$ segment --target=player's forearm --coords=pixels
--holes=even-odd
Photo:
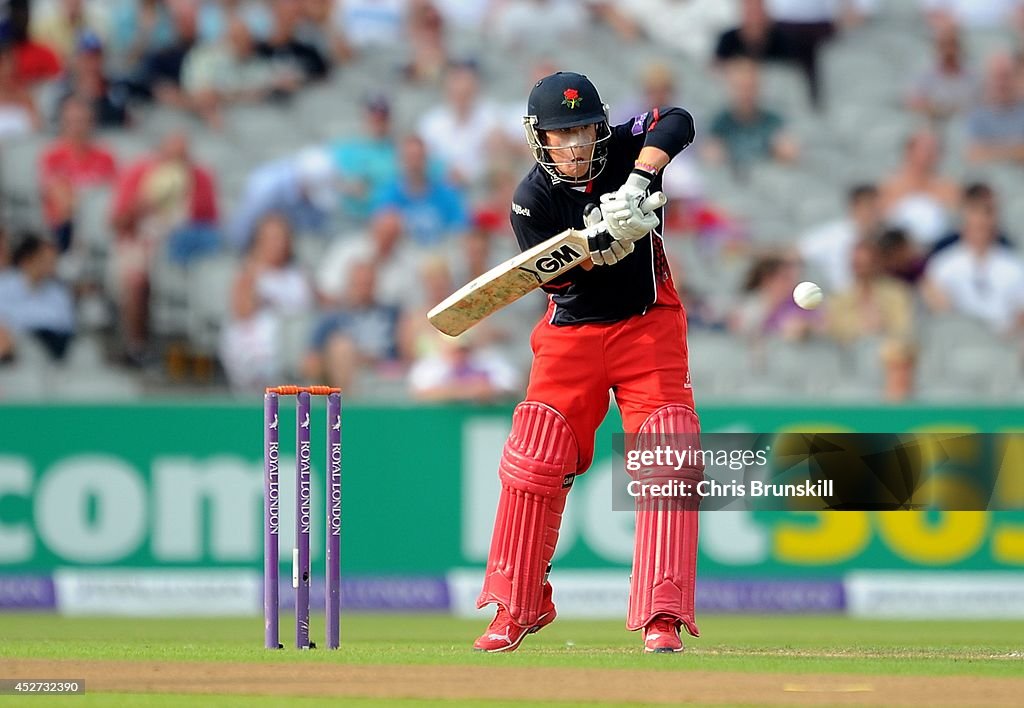
[[[636,168],[649,172],[660,173],[667,166],[671,159],[668,153],[660,148],[651,146],[646,146],[641,149],[635,163]]]

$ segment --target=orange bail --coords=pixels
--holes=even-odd
[[[307,387],[292,385],[284,385],[275,387],[266,387],[265,392],[269,394],[288,395],[296,395],[300,393],[307,393],[311,395],[329,395],[337,393],[341,394],[341,389],[322,385],[307,386]]]

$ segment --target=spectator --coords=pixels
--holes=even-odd
[[[80,34],[73,61],[70,66],[61,89],[60,104],[72,95],[91,104],[97,122],[100,127],[123,127],[130,123],[129,102],[130,88],[120,81],[112,81],[105,75],[103,47],[98,34],[87,31]]]
[[[311,232],[324,233],[339,203],[336,168],[327,151],[320,148],[306,148],[297,155],[272,162],[256,169],[247,181],[245,192],[228,229],[229,240],[237,249],[247,248],[256,224],[269,212],[278,212],[284,215],[295,230],[300,233]]]
[[[299,77],[289,70],[276,67],[269,61],[256,55],[251,34],[244,20],[239,17],[229,19],[225,38],[217,43],[201,45],[187,55],[182,71],[182,85],[191,104],[209,126],[220,131],[223,126],[223,107],[238,103],[259,102],[274,94],[286,95],[299,88]]]
[[[681,105],[680,92],[673,67],[667,63],[659,61],[653,61],[644,66],[637,78],[637,83],[641,89],[641,94],[630,97],[620,103],[621,107],[613,112],[613,124],[620,124],[654,107]],[[685,150],[680,156],[688,154]],[[519,113],[523,111],[520,106]]]
[[[818,319],[817,313],[801,309],[794,301],[792,295],[799,273],[798,263],[773,255],[761,256],[753,263],[743,286],[744,297],[730,318],[730,328],[736,333],[751,338],[770,337],[780,337],[787,340],[803,339],[815,329]]]
[[[997,220],[999,212],[995,191],[986,183],[972,183],[964,189],[962,202],[965,210],[969,205],[980,210],[985,210],[994,215]],[[934,244],[928,255],[929,259],[941,251],[960,242],[962,238],[960,231],[956,231],[947,235]],[[1001,245],[1011,249],[1013,246],[1006,233],[1000,230],[997,237],[997,242]]]
[[[445,165],[449,178],[457,184],[467,186],[481,179],[489,163],[479,157],[495,152],[488,146],[501,140],[500,112],[494,102],[481,95],[480,85],[477,67],[470,62],[451,65],[445,78],[445,102],[428,111],[419,122],[419,133],[425,143],[428,153],[439,158]]]
[[[433,176],[428,168],[427,154],[423,140],[415,136],[408,136],[399,144],[400,173],[396,180],[383,186],[375,202],[377,209],[397,209],[402,215],[408,232],[415,245],[423,247],[435,247],[466,229],[469,223],[463,195],[443,179]]]
[[[731,98],[730,105],[719,113],[714,119],[711,126],[711,139],[705,144],[705,155],[711,162],[720,163],[727,160],[735,170],[742,172],[757,161],[773,159],[780,162],[791,163],[797,160],[799,151],[795,142],[784,130],[784,121],[780,116],[761,106],[759,70],[755,62],[745,59],[736,59],[731,62],[727,69],[727,76]]]
[[[914,349],[911,343],[912,337],[914,305],[910,290],[906,285],[884,275],[881,271],[877,244],[871,240],[860,240],[853,246],[850,252],[852,281],[849,285],[832,293],[826,301],[825,312],[825,328],[830,337],[845,346],[868,340],[877,340],[879,359],[885,370],[885,398],[890,401],[904,401],[910,394],[913,381]]]
[[[953,311],[985,321],[997,332],[1006,332],[1024,324],[1024,261],[1014,252],[998,244],[998,225],[994,209],[982,199],[965,204],[960,242],[946,249],[929,261],[925,273],[923,292],[926,302],[932,310],[938,312]]]
[[[31,23],[31,34],[35,40],[57,51],[60,56],[69,60],[77,50],[82,37],[87,34],[94,35],[107,27],[109,20],[107,3],[93,0],[49,0],[49,2],[37,2],[33,4]]]
[[[57,78],[62,70],[62,62],[56,52],[50,47],[33,39],[29,32],[31,4],[27,2],[11,3],[7,19],[0,27],[0,44],[8,44],[13,49],[15,65],[14,72],[15,82],[23,86],[29,86],[42,82]]]
[[[160,0],[117,0],[110,8],[110,15],[108,37],[109,48],[116,66],[126,73],[140,67],[144,57],[171,46],[176,38],[176,28],[172,17],[170,4]]]
[[[505,0],[495,4],[488,26],[490,34],[504,50],[538,49],[575,44],[588,30],[588,20],[585,4],[574,0]],[[537,22],[538,17],[544,17],[544,22]]]
[[[198,17],[196,7],[189,3],[169,4],[174,31],[174,38],[170,44],[144,56],[142,63],[141,89],[163,105],[185,110],[189,108],[188,98],[181,85],[183,67],[186,58],[198,44]]]
[[[440,83],[450,62],[445,33],[444,18],[430,0],[410,0],[407,17],[406,37],[411,56],[404,69],[404,79],[411,84],[435,86]]]
[[[53,359],[59,360],[63,358],[75,332],[74,308],[71,290],[56,279],[58,249],[54,244],[34,234],[25,234],[14,247],[11,257],[12,267],[0,272],[0,360],[12,356],[19,336],[28,336],[38,341]]]
[[[891,227],[883,230],[877,240],[879,260],[882,271],[888,276],[910,285],[916,285],[924,274],[926,259],[920,248],[907,234],[906,230],[899,227]]]
[[[77,208],[80,190],[112,184],[116,176],[117,166],[113,154],[94,140],[94,120],[90,105],[76,98],[66,100],[61,111],[61,136],[43,151],[40,158],[40,184],[45,222],[56,237],[60,250],[64,251],[70,246],[73,236],[73,219]]]
[[[280,355],[280,326],[283,318],[300,317],[309,311],[313,303],[313,294],[305,274],[294,261],[292,229],[284,216],[272,213],[265,216],[258,225],[252,244],[232,287],[230,313],[222,333],[220,355],[229,381],[235,390],[246,391],[269,385],[286,373]]]
[[[171,131],[163,138],[153,154],[142,158],[127,167],[118,182],[113,200],[112,221],[120,239],[135,243],[145,242],[148,248],[167,245],[169,259],[179,265],[186,265],[196,258],[209,254],[219,248],[217,194],[213,176],[207,168],[196,163],[191,155],[188,136],[182,131]]]
[[[481,404],[492,403],[502,399],[514,397],[520,390],[520,378],[514,367],[496,349],[480,347],[472,333],[466,333],[457,338],[436,335],[441,342],[437,351],[420,358],[412,365],[409,375],[409,388],[414,399],[425,402],[461,402]]]
[[[817,227],[799,239],[797,250],[800,257],[817,272],[824,276],[824,285],[832,290],[845,290],[853,284],[852,255],[854,245],[862,241],[874,241],[881,232],[882,216],[877,188],[873,185],[862,184],[851,188],[847,198],[847,217]]]
[[[399,307],[415,305],[419,299],[419,291],[414,285],[418,259],[416,254],[405,240],[404,227],[401,216],[397,211],[384,210],[377,213],[370,224],[368,233],[337,240],[324,255],[319,264],[317,274],[317,288],[320,295],[329,302],[338,303],[342,301],[353,269],[362,263],[374,264],[376,275],[375,300],[384,305]]]
[[[775,20],[777,26],[797,63],[801,66],[808,81],[809,95],[814,106],[819,109],[823,103],[821,82],[819,75],[819,56],[823,45],[835,37],[837,30],[844,26],[854,26],[860,24],[873,8],[876,0],[767,0],[768,14]]]
[[[739,26],[728,30],[719,36],[714,58],[721,63],[741,57],[757,61],[787,61],[793,58],[794,52],[788,44],[785,34],[768,14],[765,7],[765,0],[740,0],[741,14]]]
[[[386,370],[407,359],[409,348],[400,339],[400,311],[397,307],[383,305],[376,298],[376,270],[370,262],[353,264],[345,295],[339,307],[323,316],[314,331],[311,350],[307,355],[304,367],[305,377],[311,380],[325,381],[344,390],[351,390],[360,369],[371,368]]]
[[[332,17],[336,28],[343,36],[346,42],[358,51],[369,48],[389,48],[397,46],[401,43],[406,15],[408,0],[335,0],[335,9]]]
[[[933,36],[936,62],[916,77],[907,97],[907,106],[911,110],[937,122],[941,122],[972,107],[978,99],[978,77],[968,67],[965,59],[958,29],[954,23],[945,22],[936,27]]]
[[[346,215],[359,222],[365,222],[370,216],[372,196],[386,183],[393,181],[397,177],[398,159],[392,127],[390,103],[382,96],[371,96],[364,103],[364,122],[365,134],[346,138],[333,143],[330,148],[340,180],[341,188],[342,208]]]
[[[730,27],[736,25],[738,17],[733,3],[719,0],[604,0],[594,0],[591,7],[600,19],[614,29],[621,38],[630,43],[645,37],[667,49],[673,50],[701,63],[708,61],[714,47],[715,36]]]
[[[30,134],[41,129],[41,119],[31,92],[16,76],[16,60],[12,47],[8,44],[0,43],[0,142]]]
[[[348,42],[344,32],[340,30],[333,16],[339,11],[335,0],[302,0],[302,21],[297,32],[298,39],[316,47],[324,57],[330,57],[336,65],[347,62],[355,58],[355,50]]]
[[[165,136],[154,153],[130,165],[119,180],[113,200],[112,223],[118,237],[115,268],[118,287],[126,360],[129,364],[141,364],[146,358],[149,311],[148,307],[149,275],[154,261],[166,258],[180,266],[188,266],[194,259],[210,254],[219,248],[217,198],[213,178],[205,168],[195,163],[190,154],[187,134],[175,131]]]
[[[902,163],[896,168],[895,172],[882,182],[880,190],[883,212],[889,221],[906,229],[911,237],[926,250],[948,231],[951,215],[957,207],[960,199],[960,189],[956,182],[943,176],[939,172],[942,145],[937,134],[929,128],[921,128],[912,134],[905,143]]]
[[[966,157],[974,163],[1003,162],[1024,162],[1024,99],[1019,95],[1013,59],[1008,53],[997,53],[989,59],[985,79],[984,93],[981,101],[968,114],[967,131],[970,142]]]
[[[324,79],[329,74],[330,66],[327,60],[317,47],[299,39],[297,35],[302,18],[302,6],[298,0],[272,0],[271,8],[273,21],[271,34],[264,40],[257,43],[256,48],[257,54],[266,59],[281,63],[290,68],[300,77],[303,83]]]

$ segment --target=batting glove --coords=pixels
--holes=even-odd
[[[634,249],[634,245],[631,241],[623,242],[617,241],[604,231],[589,240],[591,261],[596,265],[612,265],[631,253]],[[602,220],[602,211],[597,205],[589,204],[584,215],[584,225],[588,228],[600,224]]]
[[[644,236],[658,226],[660,222],[655,213],[645,214],[639,207],[650,184],[651,178],[634,169],[623,185],[615,192],[602,195],[600,199],[602,215],[610,235],[619,243],[632,242]]]

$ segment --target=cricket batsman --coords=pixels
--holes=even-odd
[[[648,193],[660,189],[662,169],[695,138],[692,115],[679,107],[655,107],[623,124],[610,127],[607,108],[590,79],[578,73],[558,72],[539,80],[530,92],[524,127],[536,164],[518,185],[511,208],[511,222],[521,248],[525,250],[566,229],[592,225],[604,219],[610,239],[589,254],[591,261],[544,285],[550,306],[530,336],[534,359],[525,401],[517,405],[499,466],[501,490],[484,583],[477,605],[497,604],[496,617],[473,645],[478,651],[515,651],[526,635],[542,629],[557,617],[548,576],[567,495],[577,474],[585,472],[592,462],[596,431],[609,409],[609,391],[613,393],[627,433],[644,436],[700,435],[689,376],[685,314],[669,270],[656,213],[645,214],[639,206]],[[699,500],[636,504],[636,532],[627,621],[629,630],[642,630],[645,652],[682,652],[680,626],[695,638],[694,598]],[[682,481],[694,485],[703,478],[703,468],[678,469],[644,469],[645,479]]]

